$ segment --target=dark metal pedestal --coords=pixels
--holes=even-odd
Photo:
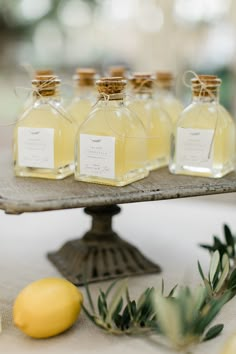
[[[120,208],[116,205],[111,206],[89,207],[85,208],[85,212],[92,216],[92,228],[81,239],[77,239],[66,242],[58,251],[48,254],[48,258],[67,279],[77,285],[83,285],[85,281],[89,283],[104,280],[114,279],[129,276],[138,275],[142,275],[150,273],[157,273],[161,271],[160,267],[143,256],[139,250],[127,242],[121,239],[112,229],[112,217],[120,212]]]

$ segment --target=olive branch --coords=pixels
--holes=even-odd
[[[100,289],[97,299],[93,299],[88,285],[86,285],[86,292],[89,306],[88,308],[83,305],[83,309],[88,318],[97,326],[108,333],[119,335],[142,335],[155,341],[160,344],[162,342],[176,350],[186,351],[189,348],[198,343],[212,339],[219,335],[223,329],[224,324],[211,325],[223,307],[236,293],[236,240],[232,234],[228,226],[224,224],[224,231],[225,241],[221,241],[218,237],[214,236],[214,242],[212,246],[208,245],[202,245],[200,246],[210,251],[211,257],[210,264],[207,276],[204,273],[200,263],[198,261],[198,269],[203,283],[192,289],[187,286],[181,286],[175,285],[169,293],[165,294],[164,279],[162,282],[160,289],[150,288],[145,289],[136,300],[131,298],[127,279],[117,282],[113,282],[105,291]]]

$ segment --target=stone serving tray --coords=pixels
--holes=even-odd
[[[112,187],[94,184],[75,181],[73,176],[67,178],[63,180],[49,180],[30,178],[24,178],[14,177],[11,159],[11,155],[8,151],[4,151],[0,156],[0,208],[6,212],[16,214],[24,212],[32,212],[52,210],[98,206],[106,206],[116,204],[169,199],[232,192],[236,192],[236,173],[234,172],[220,179],[214,179],[198,177],[178,176],[170,174],[167,168],[163,168],[153,172],[146,178],[124,187]]]
[[[6,213],[15,214],[26,212],[34,212],[85,207],[85,212],[93,217],[91,229],[81,238],[69,241],[62,246],[58,251],[49,253],[48,257],[64,276],[75,284],[81,285],[85,282],[92,282],[117,278],[134,275],[142,275],[148,273],[160,272],[160,267],[142,255],[138,249],[118,236],[112,229],[112,217],[120,212],[120,208],[115,204],[160,200],[232,192],[236,192],[236,173],[234,172],[220,179],[213,179],[207,178],[171,175],[166,167],[153,172],[146,178],[125,187],[112,187],[75,181],[72,176],[61,181],[14,177],[10,151],[3,151],[0,155],[0,206]]]

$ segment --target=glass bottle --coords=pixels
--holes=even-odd
[[[161,107],[156,100],[153,99],[153,79],[151,74],[146,74],[136,73],[130,78],[131,88],[131,98],[128,103],[128,108],[137,114],[142,121],[146,129],[148,150],[148,156],[147,169],[152,170],[168,165],[170,152],[170,139],[172,131],[172,124],[168,115]]]
[[[92,107],[96,102],[97,97],[96,96],[96,90],[95,86],[96,72],[94,69],[88,68],[83,69],[78,69],[74,75],[75,89],[75,94],[73,99],[68,108],[68,112],[73,118],[78,128],[87,117]]]
[[[117,186],[123,186],[147,176],[148,172],[146,168],[146,135],[144,127],[141,121],[125,106],[123,101],[126,84],[126,80],[119,78],[113,78],[109,77],[98,80],[96,83],[99,95],[98,102],[87,118],[78,130],[75,147],[75,179],[81,181]]]
[[[219,89],[221,84],[221,80],[215,76],[207,75],[200,75],[192,80],[192,102],[182,113],[177,123],[173,138],[173,144],[171,154],[170,169],[171,173],[180,174],[202,176],[217,178],[221,177],[234,170],[235,146],[235,124],[231,116],[219,102]]]
[[[174,126],[180,114],[183,110],[184,108],[180,100],[175,96],[174,91],[174,83],[175,83],[173,74],[170,72],[157,72],[156,75],[156,95],[155,95],[158,101],[162,107],[168,114]]]
[[[36,177],[54,179],[61,179],[74,173],[74,147],[75,125],[68,117],[62,106],[59,91],[60,81],[57,76],[37,76],[37,79],[32,80],[33,94],[33,101],[30,107],[25,111],[16,124],[14,131],[14,170],[16,176],[29,177]]]

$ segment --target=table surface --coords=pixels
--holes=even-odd
[[[33,178],[14,177],[10,151],[8,150],[2,152],[0,159],[0,209],[4,210],[8,213],[13,213],[31,212],[75,208],[91,206],[98,206],[127,203],[170,199],[214,194],[232,192],[236,192],[236,173],[234,172],[220,179],[214,179],[198,177],[182,176],[171,175],[166,167],[150,173],[148,177],[124,187],[113,187],[75,181],[72,176],[63,180],[48,180]]]
[[[17,295],[27,284],[40,278],[54,276],[61,276],[45,256],[47,252],[56,250],[66,241],[82,235],[90,226],[91,218],[80,209],[65,210],[37,213],[24,213],[20,215],[8,215],[0,211],[1,228],[0,249],[0,311],[3,330],[0,336],[0,354],[118,354],[122,353],[137,354],[177,354],[176,352],[165,350],[161,347],[153,345],[147,340],[140,338],[111,336],[101,331],[90,322],[83,312],[73,327],[68,331],[54,338],[43,340],[33,340],[22,333],[12,324],[12,306]],[[153,286],[160,290],[162,277],[165,281],[166,294],[176,284],[188,284],[193,288],[198,285],[201,281],[197,268],[197,259],[201,262],[205,274],[209,266],[209,256],[207,252],[199,247],[199,243],[211,243],[213,233],[222,237],[222,223],[227,222],[231,227],[232,231],[236,232],[236,220],[235,216],[236,194],[222,194],[211,196],[180,199],[157,202],[126,204],[122,206],[122,213],[114,217],[114,229],[126,240],[134,244],[147,256],[153,261],[159,263],[164,271],[160,274],[129,278],[129,286],[132,297],[137,299],[142,291],[147,287]],[[235,333],[236,325],[236,298],[234,298],[224,308],[213,324],[222,323],[226,326],[221,335],[212,341],[206,342],[196,348],[190,353],[197,354],[221,354],[222,347],[231,334]],[[91,285],[92,296],[96,298],[100,287],[105,290],[109,285],[110,281]],[[85,305],[89,304],[85,295]],[[83,286],[80,290],[85,294]]]

